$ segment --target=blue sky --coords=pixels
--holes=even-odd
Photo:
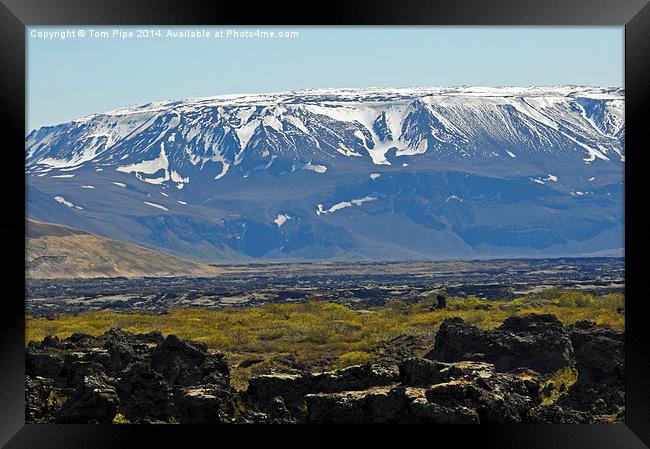
[[[27,131],[124,106],[158,100],[208,96],[224,94],[270,92],[319,87],[396,87],[454,85],[513,86],[576,84],[607,86],[623,86],[624,29],[620,27],[228,27],[199,27],[209,31],[230,30],[298,31],[300,37],[283,39],[245,38],[90,38],[88,30],[113,30],[136,31],[139,27],[35,27],[27,29]],[[86,30],[85,38],[47,39],[31,36],[37,31]],[[180,31],[197,27],[161,27],[162,36],[169,30]]]

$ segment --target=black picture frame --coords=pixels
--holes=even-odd
[[[553,0],[539,1],[505,0],[407,1],[365,0],[315,3],[299,2],[266,3],[153,0],[2,0],[0,5],[2,121],[8,128],[1,138],[3,150],[0,162],[5,190],[0,227],[6,263],[4,269],[0,334],[0,443],[9,448],[36,448],[187,447],[202,444],[203,439],[211,444],[267,444],[267,437],[304,444],[367,444],[393,436],[406,440],[423,437],[418,444],[451,444],[458,446],[541,449],[643,448],[650,444],[650,352],[648,345],[645,254],[650,238],[650,209],[647,205],[650,189],[645,173],[649,168],[646,130],[650,122],[650,8],[647,0]],[[212,426],[188,426],[24,425],[24,302],[24,227],[25,197],[24,154],[19,150],[25,143],[25,27],[31,25],[184,25],[189,24],[262,25],[625,25],[626,155],[625,177],[626,287],[626,424],[606,425],[520,425],[460,427],[444,426],[393,429],[389,426],[348,432],[350,437],[323,427],[294,426],[290,429],[276,426],[229,426],[217,429]],[[226,443],[226,436],[236,438]]]

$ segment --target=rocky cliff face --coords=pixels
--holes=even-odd
[[[204,344],[184,341],[172,335],[165,338],[159,333],[135,335],[114,329],[98,337],[76,334],[64,340],[48,337],[42,342],[29,342],[26,357],[26,421],[31,422],[107,423],[120,420],[135,423],[167,422],[198,423],[578,423],[621,421],[624,413],[623,334],[585,321],[566,327],[549,314],[510,318],[494,331],[482,331],[456,318],[444,321],[436,338],[436,346],[423,358],[412,355],[421,349],[422,341],[414,338],[399,338],[381,345],[382,356],[373,363],[335,371],[315,373],[306,371],[274,372],[251,378],[247,391],[237,392],[230,386],[228,363],[222,354],[208,351]]]

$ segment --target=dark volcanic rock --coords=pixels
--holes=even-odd
[[[282,397],[277,397],[272,400],[270,404],[267,404],[266,411],[270,418],[272,422],[278,423],[293,422],[293,419],[290,412],[286,406],[286,405]]]
[[[158,332],[136,335],[116,329],[112,329],[104,334],[97,336],[75,333],[65,340],[61,340],[56,337],[47,337],[41,342],[30,342],[27,347],[26,354],[26,374],[33,376],[41,376],[55,380],[57,386],[64,388],[77,386],[85,375],[93,373],[102,372],[114,377],[132,361],[149,358],[150,347],[162,341],[162,335]]]
[[[533,408],[530,412],[526,423],[541,424],[586,424],[594,422],[594,417],[589,413],[572,409],[571,408],[554,405],[549,406],[541,406]]]
[[[433,385],[426,390],[425,395],[429,403],[433,403],[451,409],[462,407],[475,411],[479,418],[479,423],[490,424],[521,423],[529,411],[535,403],[527,394],[526,388],[520,380],[507,376],[503,375],[489,379],[477,379],[473,381],[466,379],[461,379]]]
[[[439,309],[444,309],[446,306],[446,298],[444,295],[438,294],[436,297],[437,303],[436,308]]]
[[[400,364],[399,368],[400,380],[404,385],[414,386],[429,385],[439,382],[447,377],[444,373],[452,364],[420,358],[412,358],[406,360]]]
[[[75,334],[66,339],[47,338],[42,342],[29,342],[26,352],[26,373],[27,377],[26,400],[26,422],[97,423],[111,423],[119,410],[131,423],[148,422],[168,422],[172,416],[190,422],[227,422],[233,419],[235,399],[229,380],[229,369],[222,354],[209,352],[204,344],[186,342],[172,335],[165,338],[158,332],[137,335],[113,329],[99,336]]]
[[[277,397],[281,398],[286,404],[290,404],[294,407],[298,407],[305,394],[309,393],[308,379],[312,375],[309,373],[272,373],[254,377],[249,380],[246,396],[249,401],[262,409],[266,409]]]
[[[264,361],[264,359],[260,357],[251,357],[253,358],[248,358],[241,361],[238,365],[239,368],[246,368],[260,363]]]
[[[56,412],[55,406],[51,402],[50,396],[54,388],[54,384],[53,380],[41,377],[34,377],[26,376],[25,383],[25,418],[26,422],[39,423],[46,423],[50,421],[49,415]]]
[[[161,374],[153,370],[147,363],[137,362],[127,368],[116,383],[116,387],[120,402],[120,410],[130,422],[134,423],[151,420],[158,420],[167,421],[172,417],[172,391]]]
[[[417,356],[426,350],[426,342],[421,337],[401,336],[377,346],[372,351],[379,363],[354,366],[339,370],[314,373],[303,370],[289,355],[282,364],[289,371],[253,376],[245,393],[238,393],[231,387],[229,370],[224,354],[210,352],[205,344],[186,341],[172,335],[165,338],[159,333],[136,335],[113,329],[100,336],[74,334],[68,339],[47,338],[41,343],[29,342],[26,351],[26,421],[37,423],[110,423],[119,411],[131,423],[168,422],[174,417],[182,423],[583,423],[622,421],[624,414],[623,333],[585,322],[566,327],[549,314],[508,318],[498,329],[482,331],[458,318],[444,320],[436,337],[436,346],[423,358]],[[579,379],[573,384],[575,377],[568,374],[577,369]]]
[[[538,379],[531,372],[521,373],[501,373],[496,371],[494,366],[486,363],[468,362],[458,362],[441,366],[425,393],[428,402],[452,409],[462,407],[472,410],[477,414],[481,423],[518,423],[524,421],[529,409],[538,404],[540,400]],[[401,366],[401,372],[408,372],[405,366]]]
[[[506,372],[521,367],[527,368],[543,373],[552,373],[564,367],[573,365],[573,352],[569,335],[560,321],[552,315],[530,315],[507,318],[500,327],[494,330],[482,331],[475,327],[467,324],[460,318],[447,319],[443,322],[437,335],[434,349],[424,356],[431,360],[452,361],[472,360],[493,363],[498,371]]]
[[[155,348],[151,354],[151,364],[154,369],[162,374],[166,381],[171,385],[189,386],[210,383],[222,384],[227,385],[229,381],[229,369],[224,356],[220,353],[211,354],[204,343],[184,341],[173,335],[169,335],[164,341]]]
[[[115,388],[111,384],[111,380],[106,376],[102,374],[98,374],[85,377],[75,391],[72,397],[64,403],[58,422],[65,423],[111,423],[116,414],[119,401]]]
[[[396,367],[391,367],[369,364],[353,366],[336,371],[315,374],[310,376],[308,383],[312,389],[322,392],[348,390],[357,390],[367,388],[371,386],[379,386],[386,385],[398,381],[398,371]]]
[[[414,398],[410,404],[408,418],[403,423],[438,424],[480,424],[480,418],[476,410],[462,406],[454,407],[446,407],[435,403],[429,402],[421,389],[407,389],[405,392],[409,398]]]
[[[178,417],[181,423],[194,424],[204,424],[227,423],[232,422],[234,414],[234,396],[231,390],[218,385],[199,385],[201,386],[184,387],[180,388],[176,395],[177,397],[177,409],[179,413]]]
[[[404,362],[400,367],[401,385],[376,386],[359,391],[344,391],[333,393],[306,394],[307,421],[315,423],[509,423],[522,423],[531,408],[539,403],[536,396],[530,396],[530,388],[517,375],[496,373],[493,365],[482,363],[440,363],[422,359],[412,359]]]
[[[348,391],[336,393],[326,393],[310,394],[305,397],[307,412],[307,421],[313,423],[379,423],[400,422],[404,411],[404,396],[393,392],[393,387],[389,386],[382,387],[374,387],[359,391]]]
[[[578,381],[572,386],[567,395],[559,399],[558,404],[564,407],[583,411],[596,416],[609,416],[608,420],[618,420],[617,416],[623,416],[625,404],[624,381],[624,333],[620,332],[585,321],[581,321],[568,328],[574,350],[578,375]]]
[[[435,344],[435,348],[423,357],[432,360],[452,361],[465,360],[474,360],[484,357],[483,353],[487,347],[485,332],[475,327],[465,323],[460,316],[443,320],[436,335]]]
[[[58,338],[47,337],[43,342],[29,342],[26,352],[25,359],[25,369],[26,375],[43,377],[53,379],[57,379],[63,367],[64,359],[64,353],[54,349],[59,346],[52,343],[58,343]]]
[[[376,365],[366,364],[346,368],[341,370],[314,374],[310,373],[290,374],[280,373],[257,376],[251,379],[247,391],[247,396],[251,402],[259,404],[264,408],[278,397],[282,398],[287,407],[291,410],[300,407],[304,401],[304,396],[309,393],[328,392],[334,392],[348,390],[361,390],[374,386],[387,385],[398,381],[398,372],[396,367],[388,367]]]
[[[402,384],[412,386],[424,386],[449,381],[463,377],[488,377],[493,376],[494,366],[489,364],[480,362],[471,362],[467,361],[451,363],[435,361],[422,358],[412,358],[403,361],[399,366],[400,380]]]
[[[378,363],[389,365],[397,365],[403,360],[421,355],[429,347],[434,343],[420,336],[412,335],[400,335],[388,341],[379,344],[368,351],[378,358]]]
[[[569,327],[569,333],[573,348],[578,370],[580,374],[579,381],[583,383],[605,383],[622,386],[624,382],[624,333],[600,326],[588,321],[581,321]]]
[[[105,341],[102,347],[108,352],[110,370],[115,373],[121,371],[138,358],[138,355],[134,346],[134,341],[126,334],[116,329],[112,329],[105,334]]]

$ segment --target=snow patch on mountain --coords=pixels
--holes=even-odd
[[[66,200],[65,199],[65,198],[61,196],[57,196],[53,198],[55,199],[55,201],[68,207],[73,207],[74,205],[73,203]]]
[[[76,205],[70,201],[66,200],[63,196],[55,196],[54,199],[57,202],[70,208],[74,208],[79,210],[83,210],[83,207]]]
[[[279,228],[288,220],[292,218],[288,215],[284,214],[279,214],[273,221],[277,226]]]
[[[151,160],[144,160],[138,163],[125,166],[119,166],[115,169],[120,172],[128,173],[147,174],[154,174],[160,170],[164,170],[168,178],[167,172],[169,167],[169,161],[165,152],[164,143],[161,143],[159,156]]]
[[[462,198],[457,196],[458,195],[453,194],[453,195],[448,196],[445,201],[445,203],[447,203],[452,200],[457,200],[455,201],[463,202],[463,200]]]
[[[335,204],[328,209],[324,209],[322,204],[318,204],[316,212],[317,215],[329,214],[337,211],[342,209],[354,206],[360,206],[364,203],[374,201],[378,199],[374,197],[367,196],[362,198],[353,200],[340,202]]]
[[[532,178],[530,180],[535,183],[544,185],[548,181],[554,182],[558,182],[558,177],[554,175],[550,174],[548,174],[544,177],[540,177]]]
[[[165,211],[169,211],[169,209],[164,206],[160,205],[160,204],[144,201],[144,203],[152,207],[160,209]]]
[[[310,162],[305,164],[300,168],[307,170],[315,172],[321,174],[326,172],[327,171],[327,167],[323,165],[318,164],[314,164]]]

